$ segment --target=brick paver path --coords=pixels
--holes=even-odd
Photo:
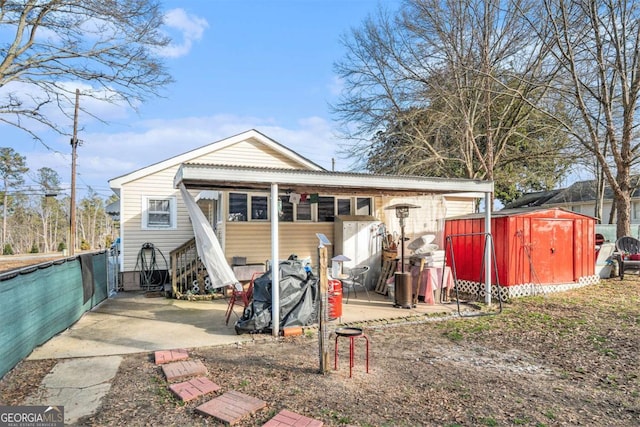
[[[281,410],[278,414],[262,426],[265,427],[323,427],[323,422],[286,410]]]
[[[189,356],[187,350],[183,349],[176,349],[172,350],[161,350],[155,352],[155,361],[156,365],[158,365],[188,359]]]
[[[266,406],[266,402],[262,400],[252,397],[236,391],[229,391],[220,396],[213,399],[197,407],[196,411],[202,414],[211,416],[230,425],[234,424],[244,417],[253,413]]]
[[[181,379],[198,376],[202,376],[207,374],[207,369],[200,360],[196,360],[192,361],[184,361],[172,362],[161,366],[166,378],[169,382]]]
[[[182,382],[169,385],[170,390],[182,400],[187,402],[205,394],[217,391],[221,389],[221,387],[205,377],[199,377],[183,382]]]

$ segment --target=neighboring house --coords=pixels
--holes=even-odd
[[[318,243],[317,233],[325,234],[332,242],[334,238],[334,220],[336,215],[353,215],[374,217],[385,224],[384,233],[400,232],[395,212],[383,208],[399,202],[419,205],[420,209],[412,209],[405,231],[409,237],[432,233],[441,237],[445,217],[473,213],[477,199],[493,192],[493,184],[485,181],[441,179],[332,172],[327,170],[255,130],[250,130],[110,180],[109,185],[120,197],[121,272],[125,289],[139,289],[138,257],[145,243],[150,243],[169,260],[171,253],[194,237],[193,228],[177,187],[182,182],[194,197],[213,226],[228,263],[240,258],[248,264],[265,263],[271,256],[272,222],[278,225],[278,251],[282,260],[291,254],[310,259],[315,265]],[[275,190],[278,196],[278,219],[271,221],[271,195]]]
[[[595,208],[596,204],[596,180],[577,181],[566,188],[554,190],[530,193],[526,194],[510,203],[504,206],[504,209],[511,209],[529,207],[562,208],[585,215],[596,216]],[[632,192],[631,199],[631,211],[630,215],[632,224],[640,224],[640,189],[636,184],[636,190]],[[605,224],[609,222],[609,218],[611,214],[613,198],[613,193],[608,184],[605,188],[601,222]],[[617,220],[614,216],[613,223]]]

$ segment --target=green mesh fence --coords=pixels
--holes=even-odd
[[[0,377],[2,377],[19,362],[30,354],[32,350],[60,332],[66,329],[79,319],[84,312],[90,309],[107,297],[107,252],[93,254],[92,260],[94,284],[94,296],[84,303],[82,278],[79,258],[72,258],[57,264],[44,264],[30,270],[21,270],[21,274],[0,276]]]

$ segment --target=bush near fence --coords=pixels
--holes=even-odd
[[[93,296],[84,303],[83,282],[80,257],[72,257],[53,262],[49,262],[11,272],[0,274],[0,378],[31,353],[34,349],[73,324],[86,312],[107,298],[107,251],[93,253],[91,259],[93,270]]]

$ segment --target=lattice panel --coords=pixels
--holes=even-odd
[[[511,298],[539,295],[566,291],[600,283],[600,276],[598,275],[580,277],[578,282],[567,283],[563,284],[543,285],[531,283],[517,285],[513,285],[508,287],[500,287],[500,297],[502,301],[506,301]],[[478,297],[478,299],[483,300],[486,294],[483,283],[464,280],[459,280],[457,283],[459,293]],[[498,285],[492,285],[492,297],[497,298],[498,294]]]

